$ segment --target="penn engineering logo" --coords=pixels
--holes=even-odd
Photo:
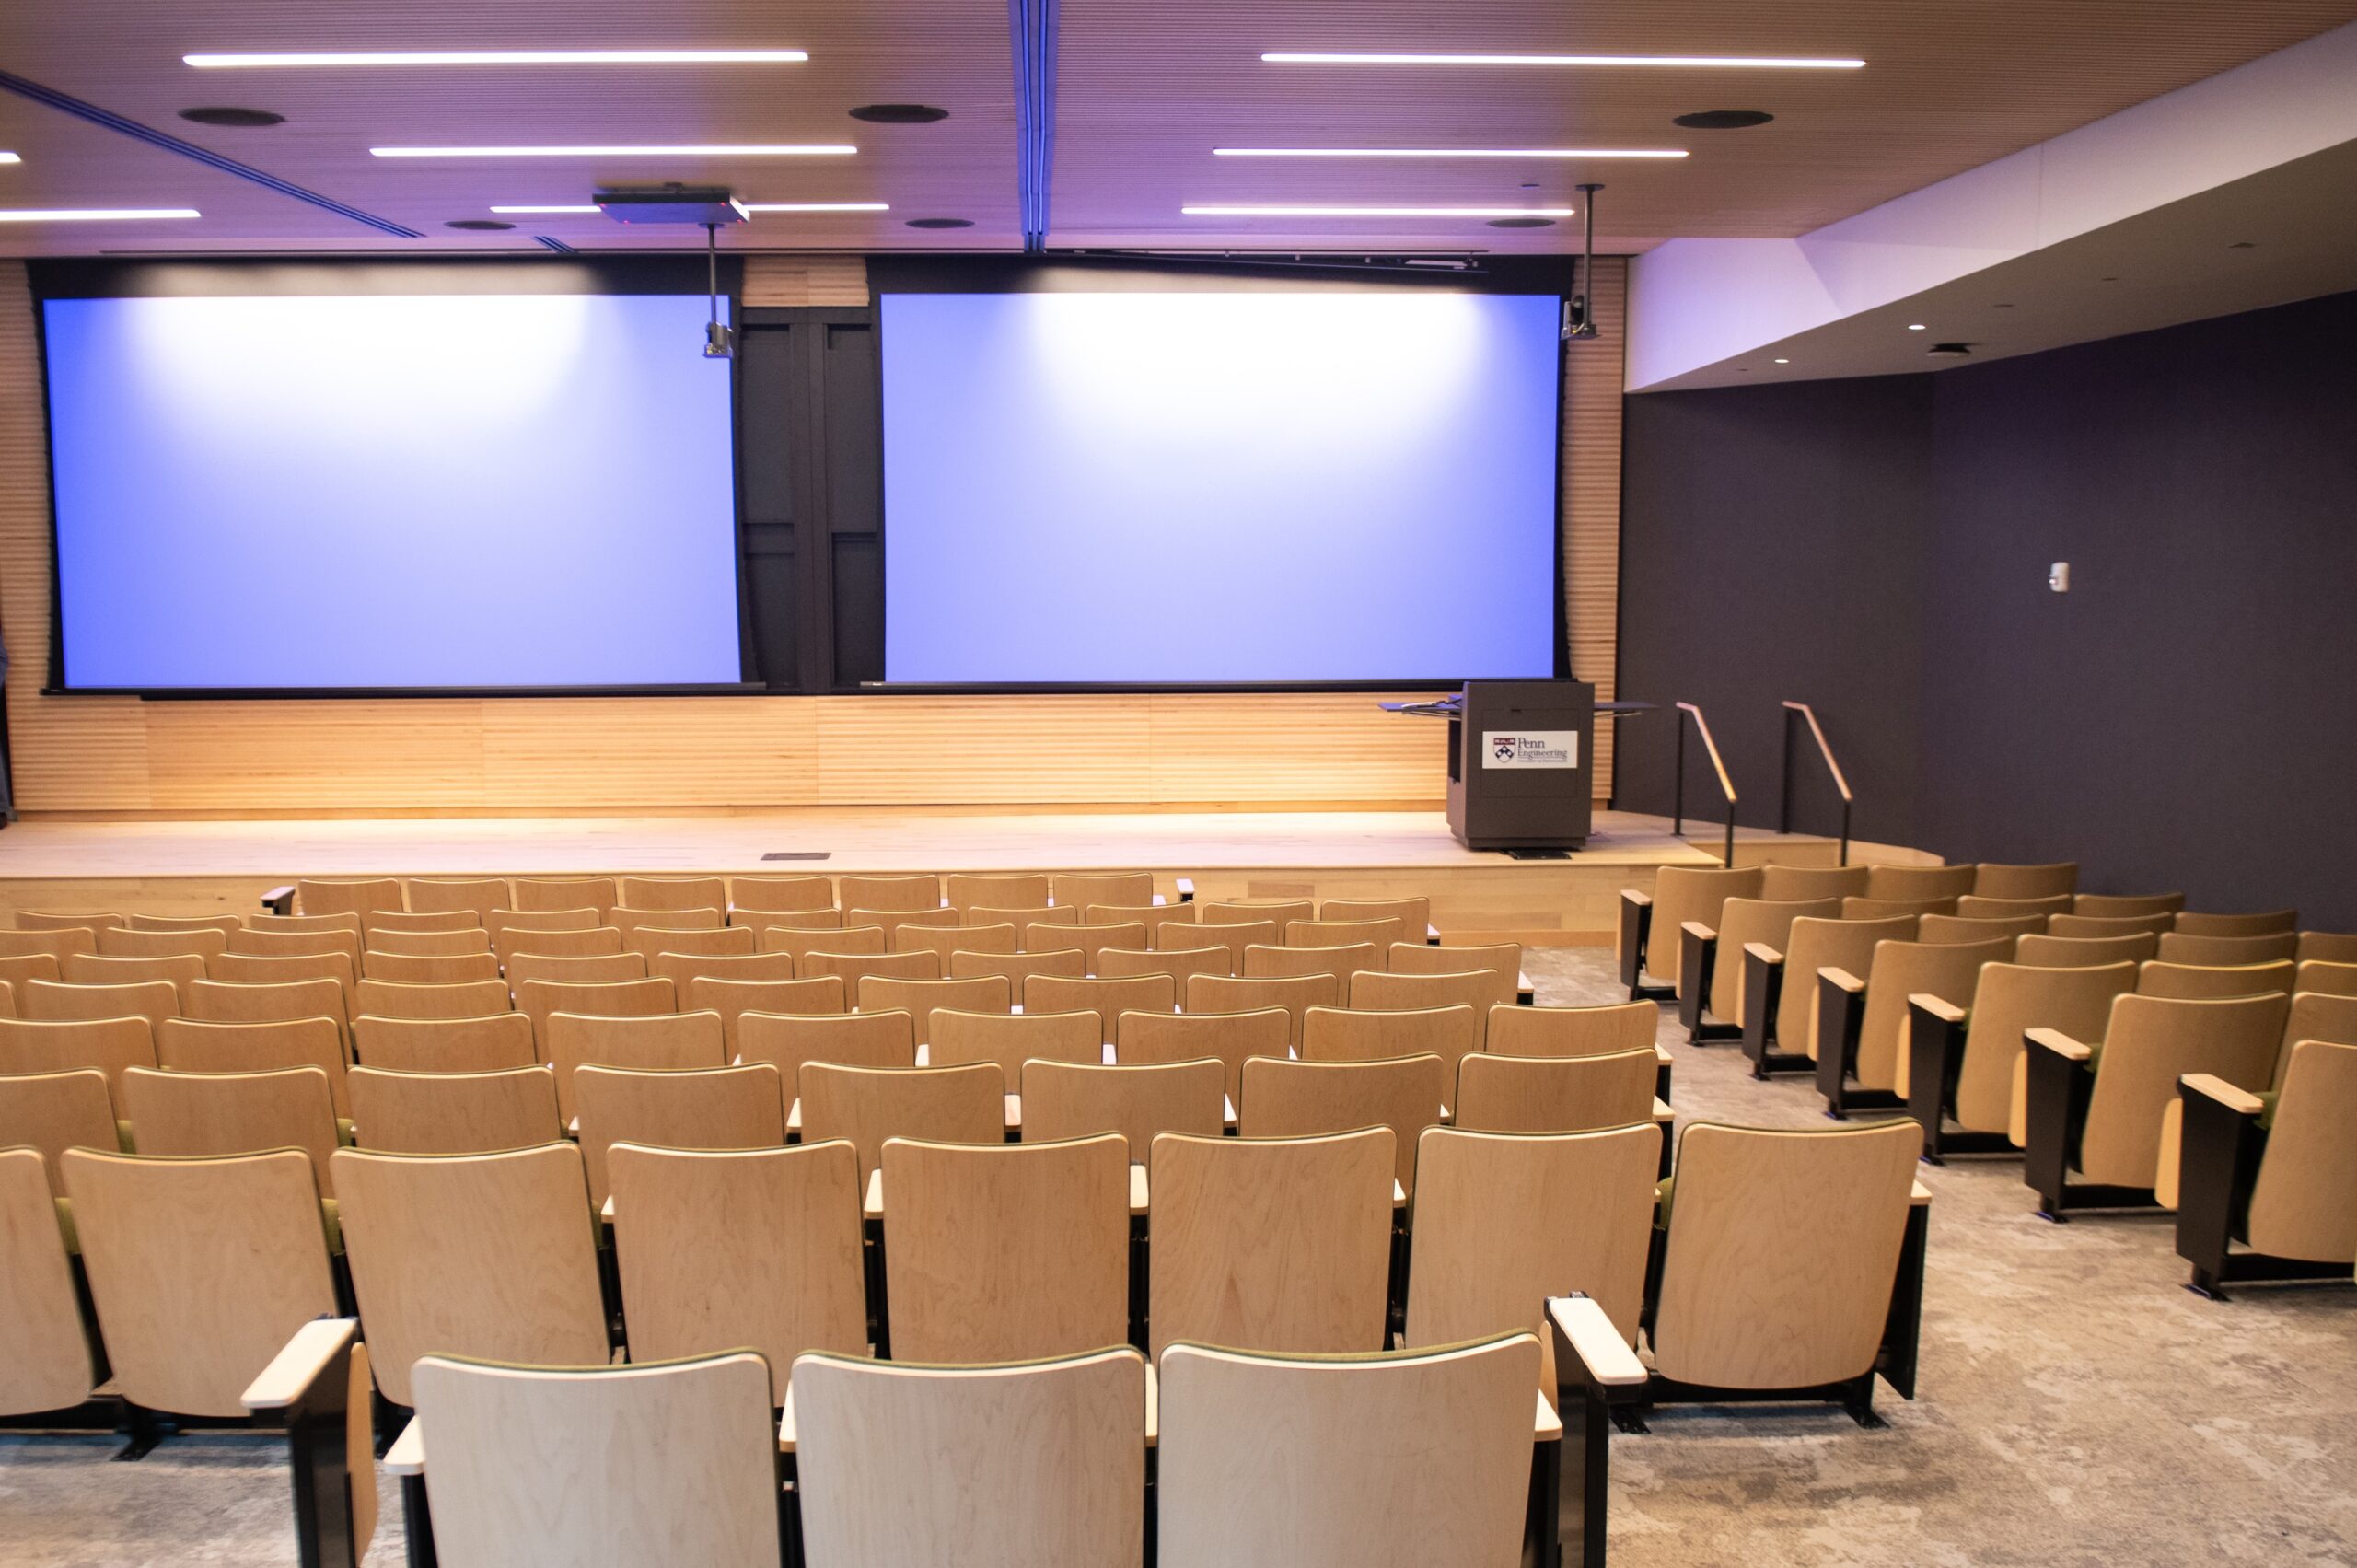
[[[1499,761],[1511,761],[1515,759],[1518,743],[1518,738],[1507,736],[1498,738],[1493,744],[1492,749],[1493,755]]]
[[[1488,753],[1482,761],[1485,768],[1524,768],[1576,769],[1579,732],[1573,730],[1527,734],[1514,732],[1484,732],[1483,742]]]

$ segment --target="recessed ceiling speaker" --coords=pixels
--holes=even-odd
[[[889,124],[912,124],[935,122],[948,118],[948,110],[934,106],[910,103],[880,103],[855,107],[848,111],[852,118],[870,123]]]
[[[1504,217],[1488,220],[1487,226],[1504,229],[1529,229],[1552,226],[1554,219],[1533,216]]]
[[[1732,130],[1756,127],[1771,122],[1774,117],[1771,112],[1756,110],[1721,110],[1693,112],[1676,116],[1672,123],[1685,128],[1705,130]]]
[[[516,226],[512,223],[493,219],[447,220],[443,226],[455,230],[476,232],[511,231]]]
[[[1929,357],[1956,358],[1970,357],[1972,345],[1963,343],[1944,343],[1934,344],[1926,351]]]
[[[180,111],[180,119],[208,126],[238,128],[259,128],[277,125],[284,122],[285,116],[272,111],[237,107],[197,107]]]
[[[961,229],[973,226],[972,220],[950,217],[928,217],[907,220],[905,226],[914,229],[928,230]]]

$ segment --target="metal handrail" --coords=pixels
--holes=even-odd
[[[1732,869],[1735,840],[1736,793],[1701,709],[1695,703],[1680,701],[1676,705],[1680,714],[1691,717],[1712,763],[1725,803],[1725,847],[1723,864]],[[1685,741],[1686,726],[1682,716],[1677,730],[1674,796],[1673,837],[1682,837]]]
[[[1805,719],[1841,800],[1840,865],[1847,865],[1851,833],[1851,813],[1854,796],[1829,747],[1818,720],[1810,704],[1788,700],[1783,702],[1784,726],[1782,779],[1782,794],[1780,813],[1780,832],[1792,833],[1793,769],[1793,720],[1796,714]]]

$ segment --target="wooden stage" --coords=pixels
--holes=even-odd
[[[94,821],[29,819],[0,831],[0,910],[132,910],[157,913],[250,912],[263,889],[301,877],[545,875],[571,873],[772,873],[1143,869],[1194,878],[1199,897],[1384,897],[1423,892],[1433,899],[1434,923],[1452,935],[1572,946],[1611,941],[1619,889],[1649,887],[1658,866],[1717,865],[1718,839],[1695,821],[1681,841],[1663,818],[1599,810],[1586,849],[1563,861],[1519,861],[1458,847],[1439,812],[1074,813],[863,807],[773,809],[695,815],[466,819],[246,819]],[[1737,857],[1830,865],[1835,847],[1825,839],[1743,833]],[[820,854],[825,859],[765,861],[772,853]],[[1872,849],[1865,858],[1921,858],[1903,852]]]

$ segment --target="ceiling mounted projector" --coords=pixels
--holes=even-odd
[[[682,224],[711,227],[746,222],[750,215],[726,187],[694,187],[672,183],[655,187],[609,189],[595,192],[593,199],[599,210],[610,218],[628,225]]]

